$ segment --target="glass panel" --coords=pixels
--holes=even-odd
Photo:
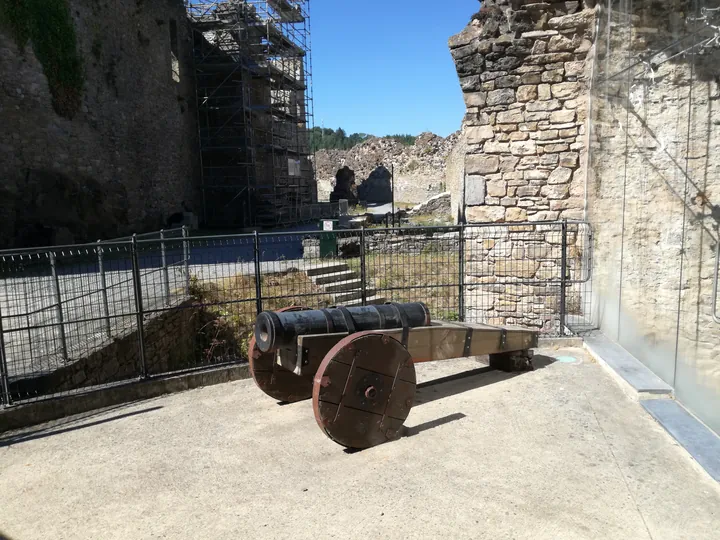
[[[665,2],[618,0],[603,5],[598,37],[593,98],[589,206],[596,237],[594,287],[600,326],[608,336],[615,339],[675,388],[678,398],[715,430],[720,431],[720,360],[716,353],[720,340],[720,327],[712,318],[713,279],[720,212],[720,164],[716,148],[720,145],[720,91],[720,52],[717,47],[720,2],[707,0],[676,0]]]

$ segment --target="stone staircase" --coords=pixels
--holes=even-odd
[[[362,283],[358,273],[350,269],[346,263],[328,263],[307,268],[306,272],[312,281],[317,286],[332,299],[333,304],[345,306],[362,306]],[[368,287],[366,291],[366,304],[382,304],[386,303],[386,298],[378,295],[374,288]]]

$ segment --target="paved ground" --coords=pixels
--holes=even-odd
[[[347,453],[319,433],[309,402],[280,406],[245,381],[217,386],[151,400],[20,433],[0,436],[0,531],[14,540],[78,538],[126,539],[147,538],[403,538],[573,539],[590,538],[637,539],[717,539],[720,528],[720,489],[637,404],[626,397],[600,366],[586,359],[580,350],[554,351],[583,359],[577,364],[556,362],[536,371],[513,377],[486,369],[469,360],[421,365],[418,372],[423,383],[402,440],[358,453]],[[467,369],[479,370],[467,376],[441,380]]]

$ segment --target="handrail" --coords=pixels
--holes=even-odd
[[[714,279],[713,292],[712,313],[712,317],[715,323],[720,324],[720,316],[718,313],[718,294],[720,271],[720,234],[718,234],[718,238],[716,242],[716,253],[715,266]]]

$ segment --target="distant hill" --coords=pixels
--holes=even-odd
[[[378,137],[363,133],[354,133],[349,136],[343,128],[339,128],[335,130],[328,128],[314,127],[310,134],[310,138],[311,148],[313,152],[324,149],[329,150],[348,150],[369,139]],[[396,141],[407,146],[412,146],[418,137],[406,134],[407,135],[392,135],[381,138],[383,139]]]

